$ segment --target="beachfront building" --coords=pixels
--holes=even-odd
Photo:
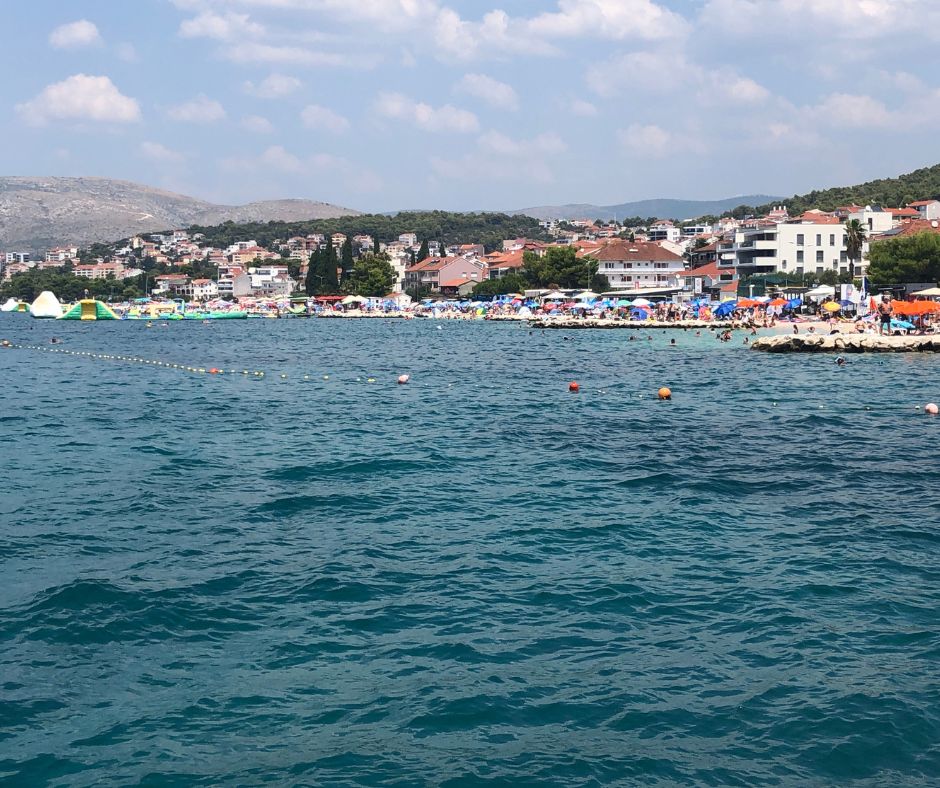
[[[488,279],[498,279],[511,273],[521,274],[524,264],[524,251],[520,249],[512,252],[495,252],[485,256],[484,259],[487,265]]]
[[[289,297],[297,285],[295,280],[289,276],[288,265],[279,265],[269,264],[262,266],[249,268],[248,272],[251,282],[251,291],[253,295],[274,298]]]
[[[592,250],[585,251],[584,257],[596,260],[598,264],[598,274],[605,276],[613,290],[634,290],[674,292],[680,290],[683,284],[682,276],[685,268],[684,260],[681,256],[657,243],[634,241],[617,241]]]
[[[217,269],[218,273],[217,278],[218,295],[222,298],[230,300],[249,295],[251,291],[251,278],[241,266],[230,264],[226,262],[219,262]]]
[[[784,223],[762,222],[754,227],[739,229],[732,239],[723,240],[719,245],[718,256],[719,267],[736,270],[741,277],[759,274],[802,274],[807,273],[820,274],[826,271],[834,271],[838,274],[848,274],[849,264],[845,243],[845,227],[836,217],[819,214],[806,221],[798,220]],[[855,261],[856,274],[863,273],[868,246],[866,241],[862,251],[862,261]]]
[[[185,298],[191,298],[193,291],[191,279],[188,275],[182,274],[167,274],[155,276],[155,286],[152,292],[155,295],[170,295]]]
[[[192,280],[192,296],[194,300],[207,301],[218,297],[219,293],[218,285],[214,280],[202,278]]]
[[[486,264],[474,258],[465,258],[457,256],[438,258],[429,258],[407,268],[406,275],[406,286],[410,289],[426,288],[433,292],[440,292],[442,283],[467,280],[477,283],[486,279]]]
[[[72,270],[73,276],[91,279],[106,279],[108,278],[121,279],[127,278],[126,268],[119,262],[99,262],[99,263],[83,265],[75,265]]]

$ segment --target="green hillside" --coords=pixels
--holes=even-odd
[[[809,209],[833,210],[837,207],[852,204],[879,204],[885,207],[900,207],[911,202],[924,199],[940,199],[940,164],[930,167],[922,168],[895,178],[879,179],[856,185],[817,190],[776,202],[786,206],[791,216],[799,214]],[[730,213],[736,216],[767,212],[773,205],[756,206],[741,206]]]
[[[547,240],[547,236],[534,218],[496,213],[455,213],[440,211],[404,212],[392,215],[378,214],[352,216],[297,222],[260,222],[238,223],[228,222],[214,226],[191,226],[188,231],[204,234],[207,242],[223,248],[239,240],[254,239],[267,248],[274,240],[317,233],[367,234],[382,242],[396,241],[400,234],[415,232],[420,240],[483,244],[488,252],[496,249],[503,239],[522,237],[539,240]]]

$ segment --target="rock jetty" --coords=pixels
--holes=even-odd
[[[785,335],[762,337],[753,341],[750,345],[751,350],[775,353],[796,353],[829,352],[845,354],[854,353],[897,353],[920,352],[940,352],[940,335],[920,336],[885,336],[862,334],[811,335],[807,334],[799,335]]]
[[[529,325],[534,328],[559,329],[630,329],[647,331],[655,329],[697,329],[699,330],[744,328],[738,324],[727,321],[706,321],[692,320],[672,322],[651,320],[637,321],[591,318],[584,319],[569,317],[549,317],[530,319]]]

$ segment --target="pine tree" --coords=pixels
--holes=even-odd
[[[416,260],[416,262],[421,262],[426,259],[429,255],[429,247],[427,239],[422,241]]]
[[[338,292],[339,286],[337,271],[338,261],[335,246],[330,242],[324,256],[323,288],[325,293],[334,294]]]
[[[305,281],[305,291],[309,297],[318,294],[318,289],[319,281],[317,277],[320,273],[319,268],[321,267],[320,260],[320,249],[318,245],[311,255],[308,261],[308,269]]]
[[[341,257],[342,281],[344,284],[351,274],[354,267],[353,251],[351,238],[347,235],[346,239],[342,247]]]
[[[414,266],[417,262],[415,253],[413,249],[411,250],[410,251],[410,266]]]
[[[380,243],[376,235],[373,239],[373,254],[376,255],[380,254]]]

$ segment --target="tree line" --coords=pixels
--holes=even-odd
[[[205,236],[205,243],[224,249],[238,240],[255,239],[262,247],[271,249],[275,241],[297,236],[320,234],[368,235],[381,242],[396,241],[401,234],[413,232],[420,238],[437,239],[448,245],[456,243],[471,243],[482,244],[488,252],[498,248],[505,238],[526,237],[535,240],[549,240],[549,236],[535,218],[497,213],[459,213],[439,211],[393,213],[392,215],[372,214],[295,222],[272,221],[235,223],[230,221],[211,227],[194,225],[187,229],[191,234],[200,233]]]

